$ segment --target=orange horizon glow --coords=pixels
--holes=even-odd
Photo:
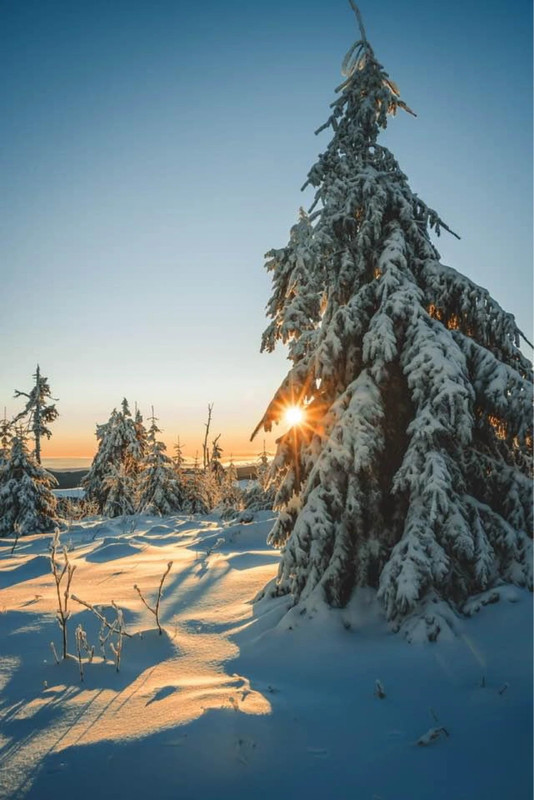
[[[93,459],[97,449],[96,437],[85,436],[53,437],[49,440],[42,441],[42,459]],[[223,449],[222,461],[227,464],[230,460],[254,462],[258,459],[261,448],[256,441],[250,445],[248,433],[228,435],[225,439],[224,432],[221,438]],[[190,437],[179,437],[182,444],[182,452],[187,461],[193,461],[197,455],[202,461],[202,442],[197,432]],[[178,439],[162,435],[161,440],[166,446],[166,453],[172,457],[175,453],[174,447]],[[271,436],[266,444],[267,452],[273,456],[276,450],[275,436]],[[31,448],[31,438],[27,441]]]

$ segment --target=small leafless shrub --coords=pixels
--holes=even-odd
[[[55,581],[58,604],[58,608],[56,614],[56,618],[62,634],[62,658],[67,659],[67,623],[70,617],[70,612],[68,609],[68,604],[70,587],[76,566],[70,563],[67,549],[63,546],[61,553],[63,560],[63,564],[58,562],[58,551],[60,546],[59,535],[59,529],[56,527],[50,549],[50,560],[51,570]],[[65,578],[64,588],[61,586]]]
[[[83,606],[92,612],[99,620],[101,624],[99,635],[99,644],[104,659],[107,659],[106,650],[108,644],[114,655],[115,664],[117,672],[119,672],[122,653],[123,637],[131,638],[131,634],[124,630],[124,616],[122,611],[113,600],[112,605],[116,613],[116,619],[110,622],[102,612],[97,609],[94,605],[83,600],[75,595],[72,595],[72,600]]]
[[[163,585],[171,569],[173,562],[169,561],[166,569],[161,578],[158,590],[157,598],[155,606],[151,607],[146,601],[137,584],[133,587],[137,592],[140,598],[149,611],[155,615],[156,621],[158,627],[159,635],[161,635],[163,631],[159,619],[159,611],[163,588]]]

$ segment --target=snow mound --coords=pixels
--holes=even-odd
[[[156,536],[168,535],[174,533],[174,529],[172,526],[164,525],[156,525],[149,528],[144,534],[145,537],[150,538]]]
[[[106,537],[94,550],[85,556],[85,561],[92,562],[103,563],[109,561],[132,556],[142,551],[142,547],[120,539],[112,537]]]

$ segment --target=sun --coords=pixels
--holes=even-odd
[[[285,412],[284,416],[285,420],[290,426],[294,426],[302,424],[304,417],[304,413],[301,407],[295,406],[289,406]]]

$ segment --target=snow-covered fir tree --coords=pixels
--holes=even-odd
[[[223,450],[219,443],[220,435],[212,441],[212,450],[210,460],[207,468],[215,477],[218,482],[222,483],[225,471],[221,461],[221,458]]]
[[[238,477],[237,470],[232,458],[224,472],[221,484],[221,504],[226,511],[236,511],[243,508],[243,493],[240,488],[238,481]]]
[[[211,461],[207,469],[203,471],[201,475],[202,493],[206,500],[208,510],[210,511],[216,508],[222,501],[222,493],[221,489],[224,476],[224,467],[221,472],[211,470]]]
[[[102,481],[102,488],[105,495],[105,500],[102,509],[102,514],[107,517],[112,518],[127,515],[133,515],[136,511],[136,483],[134,478],[127,470],[123,463],[111,465],[109,470]]]
[[[161,432],[157,425],[157,420],[152,409],[151,425],[148,432],[147,443],[147,454],[144,462],[144,466],[139,478],[139,489],[138,510],[142,512],[166,516],[183,510],[186,500],[186,496],[183,473],[178,473],[172,460],[166,453],[166,445],[156,437]],[[183,476],[179,481],[179,475]]]
[[[183,449],[180,440],[179,436],[176,443],[173,447],[175,453],[172,459],[175,469],[178,475],[182,476],[183,471],[185,463],[185,459],[183,453]]]
[[[245,508],[251,511],[271,510],[274,506],[276,491],[268,455],[264,443],[263,450],[259,455],[256,469],[257,471],[257,478],[249,483],[244,492],[244,502]]]
[[[15,389],[15,397],[26,397],[27,401],[24,409],[14,419],[14,423],[25,418],[28,430],[32,432],[35,443],[35,455],[37,462],[41,464],[41,439],[44,435],[49,440],[52,434],[47,426],[56,420],[59,415],[55,405],[56,399],[52,398],[48,378],[41,375],[39,364],[34,375],[35,384],[29,393]],[[52,399],[55,403],[49,403]]]
[[[207,514],[211,509],[208,496],[206,489],[206,482],[205,478],[207,473],[200,469],[199,457],[197,452],[194,462],[192,471],[186,477],[186,482],[185,486],[186,492],[186,508],[189,513],[196,514]]]
[[[212,442],[212,449],[210,457],[201,479],[203,484],[203,492],[209,510],[216,508],[222,501],[222,486],[224,479],[225,471],[221,461],[221,458],[223,450],[219,443],[220,433]]]
[[[97,425],[96,435],[98,442],[98,448],[90,469],[82,483],[88,501],[95,502],[102,514],[107,501],[110,483],[105,480],[110,474],[116,475],[120,468],[135,481],[140,468],[143,449],[135,424],[130,412],[127,400],[123,399],[121,411],[113,410],[108,421],[103,424]]]
[[[487,291],[442,262],[429,234],[449,228],[411,189],[393,154],[379,141],[379,133],[398,109],[408,110],[395,85],[376,58],[362,28],[362,37],[349,51],[343,63],[344,78],[326,125],[333,133],[330,143],[311,169],[306,184],[315,188],[315,199],[308,217],[302,214],[286,248],[268,253],[267,267],[273,274],[273,295],[268,307],[272,321],[265,333],[261,348],[271,352],[278,341],[287,342],[292,365],[258,427],[270,431],[292,403],[302,407],[305,419],[280,438],[274,466],[282,479],[276,501],[281,513],[269,541],[283,549],[275,593],[292,595],[296,604],[324,598],[331,606],[345,606],[356,586],[375,586],[392,627],[411,636],[416,626],[434,639],[445,623],[438,610],[446,604],[461,612],[467,598],[505,581],[531,587],[532,473],[532,364],[519,349],[521,335],[511,314],[505,312]]]
[[[9,534],[17,527],[21,534],[48,532],[52,530],[59,521],[57,514],[57,502],[51,488],[57,485],[57,481],[52,475],[45,471],[28,449],[23,431],[19,429],[12,438],[10,454],[7,463],[0,472],[0,534]]]

